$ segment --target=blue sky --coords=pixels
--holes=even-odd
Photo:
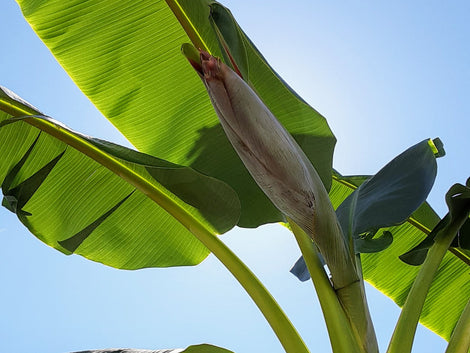
[[[244,29],[275,69],[305,100],[326,117],[338,140],[333,166],[343,174],[372,174],[404,149],[428,137],[441,137],[448,155],[439,160],[439,173],[428,202],[442,215],[446,212],[444,194],[454,182],[464,182],[470,175],[469,152],[470,112],[470,3],[466,1],[361,2],[279,1],[232,1],[222,1],[229,7]],[[2,209],[0,213],[0,277],[3,281],[0,296],[0,352],[20,352],[59,353],[105,347],[176,348],[206,342],[222,346],[239,353],[262,352],[283,352],[281,347],[253,303],[218,261],[211,256],[199,266],[190,268],[152,269],[131,272],[117,270],[73,256],[67,257],[43,244],[27,232],[10,212]],[[82,132],[121,143],[125,141],[82,94],[60,67],[23,19],[14,0],[3,0],[0,6],[0,31],[2,35],[2,52],[0,56],[0,82],[51,116]],[[300,254],[288,231],[277,225],[269,225],[257,230],[236,229],[223,236],[224,241],[255,271],[287,312],[313,352],[330,352],[329,343],[319,307],[310,283],[300,283],[287,271]],[[368,296],[380,346],[385,349],[399,312],[396,305],[375,290],[369,289]],[[425,329],[419,328],[414,352],[444,352],[445,342]]]

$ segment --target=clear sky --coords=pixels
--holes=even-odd
[[[285,1],[234,0],[222,2],[229,7],[244,29],[275,69],[302,97],[327,118],[338,140],[333,166],[343,174],[373,174],[398,153],[427,137],[441,137],[448,155],[439,160],[439,171],[435,187],[429,198],[431,204],[442,216],[446,211],[443,195],[454,182],[464,183],[470,172],[468,160],[470,123],[470,1],[420,1],[344,2],[307,0],[292,2]],[[0,214],[0,277],[2,284],[0,295],[0,352],[19,353],[62,353],[93,348],[128,347],[151,349],[178,348],[205,342],[222,346],[237,353],[282,352],[282,348],[257,309],[240,287],[217,260],[211,256],[200,265],[192,268],[150,269],[131,272],[112,269],[76,256],[65,256],[43,244],[25,230],[13,214],[2,208]],[[80,92],[23,19],[14,0],[3,0],[0,5],[0,32],[2,36],[2,52],[0,56],[0,84],[8,87],[49,115],[84,133],[122,143],[126,142]],[[269,225],[256,230],[236,229],[223,236],[224,241],[252,267],[287,312],[314,353],[331,351],[318,303],[310,283],[301,283],[287,272],[299,255],[292,236],[279,225]],[[395,304],[373,289],[367,288],[371,310],[381,348],[385,350],[399,312]],[[423,328],[419,328],[414,352],[444,352],[445,341]]]

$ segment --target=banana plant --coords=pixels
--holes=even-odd
[[[464,348],[469,317],[465,302],[438,295],[448,273],[459,273],[451,285],[468,298],[469,288],[464,273],[468,263],[467,186],[455,186],[448,195],[451,215],[441,221],[424,201],[431,188],[436,174],[435,158],[445,154],[439,140],[424,140],[403,153],[372,177],[344,177],[331,169],[335,139],[323,117],[308,105],[275,74],[226,9],[214,1],[156,1],[151,4],[104,1],[77,1],[74,7],[57,2],[23,0],[19,3],[28,21],[87,96],[136,146],[139,152],[72,131],[5,89],[1,93],[3,152],[0,166],[4,204],[41,240],[65,254],[75,253],[117,268],[130,269],[198,264],[212,251],[234,275],[261,310],[287,352],[309,352],[302,339],[272,297],[250,271],[216,236],[236,226],[253,227],[270,222],[288,222],[304,256],[292,271],[303,280],[311,276],[320,299],[334,352],[374,352],[378,349],[364,291],[364,279],[369,280],[406,308],[390,344],[390,352],[410,351],[413,335],[427,292],[432,300],[427,306],[439,304],[447,313],[444,321],[436,311],[423,310],[422,321],[444,337],[452,337],[449,352]],[[426,277],[423,283],[414,280],[417,270],[399,261],[400,249],[411,249],[427,235],[426,254],[418,253],[435,267],[420,270],[417,278]],[[81,200],[83,179],[99,199]],[[450,246],[449,260],[433,280],[439,263]],[[447,238],[438,255],[433,253],[442,235]],[[421,296],[405,295],[412,282]],[[78,213],[78,219],[70,219],[72,210],[92,210]],[[120,223],[120,215],[133,220],[132,224]],[[183,45],[183,55],[178,54],[181,44],[189,40],[193,45]],[[173,54],[176,61],[163,60]],[[165,33],[157,37],[148,33]],[[93,25],[75,26],[81,22]],[[225,352],[216,346],[214,352]]]

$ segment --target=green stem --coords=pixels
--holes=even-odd
[[[467,353],[470,349],[470,299],[466,305],[454,329],[452,334],[447,348],[445,353]]]
[[[289,223],[293,233],[300,248],[308,269],[318,297],[322,310],[328,331],[333,353],[357,353],[361,351],[355,339],[348,319],[338,299],[319,258],[319,255],[315,246],[311,239],[299,226],[289,219]]]
[[[411,351],[416,330],[425,300],[437,270],[443,259],[457,232],[468,217],[467,213],[465,217],[461,217],[453,221],[436,235],[435,242],[430,249],[426,258],[419,271],[406,300],[393,334],[388,348],[387,353],[407,353]]]
[[[35,117],[24,118],[24,121],[56,138],[86,155],[119,176],[144,194],[164,209],[184,226],[215,255],[234,276],[253,300],[267,320],[287,353],[310,353],[299,334],[273,297],[250,270],[220,239],[189,213],[177,204],[157,186],[136,173],[116,159],[102,151],[83,139],[49,121]],[[26,106],[17,107],[12,101],[0,100],[0,108],[4,108],[10,114],[16,117],[37,114],[38,112]]]
[[[195,47],[202,50],[209,52],[208,46],[203,39],[198,31],[195,26],[185,12],[178,0],[166,0],[167,5],[172,11],[175,16]]]

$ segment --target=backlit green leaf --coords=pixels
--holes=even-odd
[[[27,116],[12,118],[9,114],[0,112],[0,140],[0,180],[3,180],[2,190],[9,205],[16,199],[16,212],[23,223],[35,235],[45,243],[67,254],[74,252],[87,258],[116,268],[133,269],[148,267],[161,267],[197,264],[208,255],[208,251],[185,227],[158,205],[117,175],[83,154],[53,137],[22,121],[33,118]],[[214,234],[222,233],[232,228],[238,220],[239,203],[235,192],[224,183],[201,174],[188,167],[184,167],[101,140],[81,135],[60,124],[59,130],[64,131],[106,154],[125,166],[131,171],[159,189],[171,199],[173,203],[190,214]],[[32,110],[7,90],[1,90],[0,106],[16,104],[18,112]],[[39,114],[35,119],[41,119],[54,125],[59,123]],[[4,124],[7,118],[10,123]]]
[[[209,0],[157,0],[153,1],[75,0],[68,1],[18,0],[27,20],[79,87],[105,116],[141,151],[181,165],[185,165],[228,183],[238,193],[242,206],[239,226],[255,227],[261,224],[285,220],[283,216],[271,203],[252,179],[227,140],[201,82],[180,51],[181,45],[191,39],[196,47],[204,49],[217,56],[222,57],[216,33],[210,23],[210,5],[220,13],[218,5]],[[311,160],[327,187],[331,184],[331,163],[335,140],[324,118],[301,99],[279,78],[244,34],[237,31],[236,35],[243,39],[246,51],[246,63],[250,83],[273,113],[291,133]],[[219,22],[224,38],[228,39],[230,32]],[[177,12],[178,20],[172,12],[169,6]]]

